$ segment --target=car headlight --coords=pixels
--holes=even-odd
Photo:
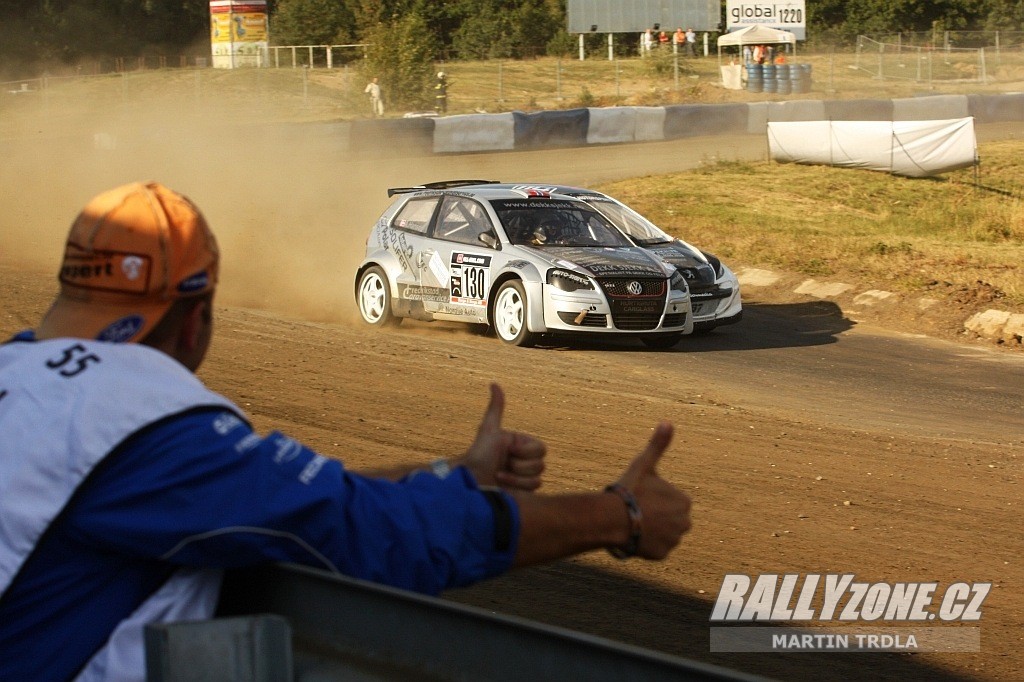
[[[688,292],[688,286],[686,280],[680,272],[677,270],[673,272],[670,278],[670,288],[673,290],[683,292]]]
[[[719,258],[705,251],[700,251],[702,253],[714,270],[716,278],[721,278],[723,275],[723,265]]]
[[[590,290],[594,289],[593,281],[587,276],[561,269],[553,269],[548,271],[547,278],[547,284],[563,291],[570,292],[581,290]]]

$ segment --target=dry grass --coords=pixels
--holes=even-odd
[[[668,231],[707,248],[730,261],[852,281],[903,292],[946,290],[954,292],[986,285],[1010,307],[1024,311],[1024,281],[1020,270],[1024,259],[1024,168],[1018,161],[1024,153],[1024,140],[980,144],[981,173],[976,185],[973,170],[958,171],[936,179],[909,179],[871,171],[771,163],[720,163],[689,172],[613,183],[600,188],[636,208]]]

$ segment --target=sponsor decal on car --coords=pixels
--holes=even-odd
[[[412,285],[407,285],[401,289],[401,298],[408,300],[415,300],[437,302],[447,302],[449,298],[448,290],[436,287],[432,287]]]

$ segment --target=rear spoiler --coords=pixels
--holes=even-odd
[[[501,181],[493,180],[487,180],[466,179],[462,180],[451,180],[428,183],[418,186],[391,188],[387,190],[388,198],[398,194],[427,190],[440,190],[466,186],[486,184],[497,184]]]

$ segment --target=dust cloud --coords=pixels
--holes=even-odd
[[[366,237],[373,222],[388,205],[387,188],[454,178],[476,178],[530,182],[559,182],[585,185],[620,178],[694,167],[707,155],[689,140],[686,154],[671,143],[597,149],[553,150],[423,157],[406,156],[391,140],[379,139],[379,152],[350,152],[346,140],[337,139],[341,127],[286,122],[289,112],[227,103],[201,105],[156,93],[146,100],[77,99],[59,94],[0,95],[0,187],[4,208],[0,216],[0,259],[54,277],[68,226],[90,197],[113,186],[136,180],[157,180],[190,197],[203,211],[220,241],[223,268],[217,303],[265,309],[314,321],[350,323],[357,318],[353,298],[355,268],[363,257]],[[723,141],[717,138],[714,149],[720,154]]]

